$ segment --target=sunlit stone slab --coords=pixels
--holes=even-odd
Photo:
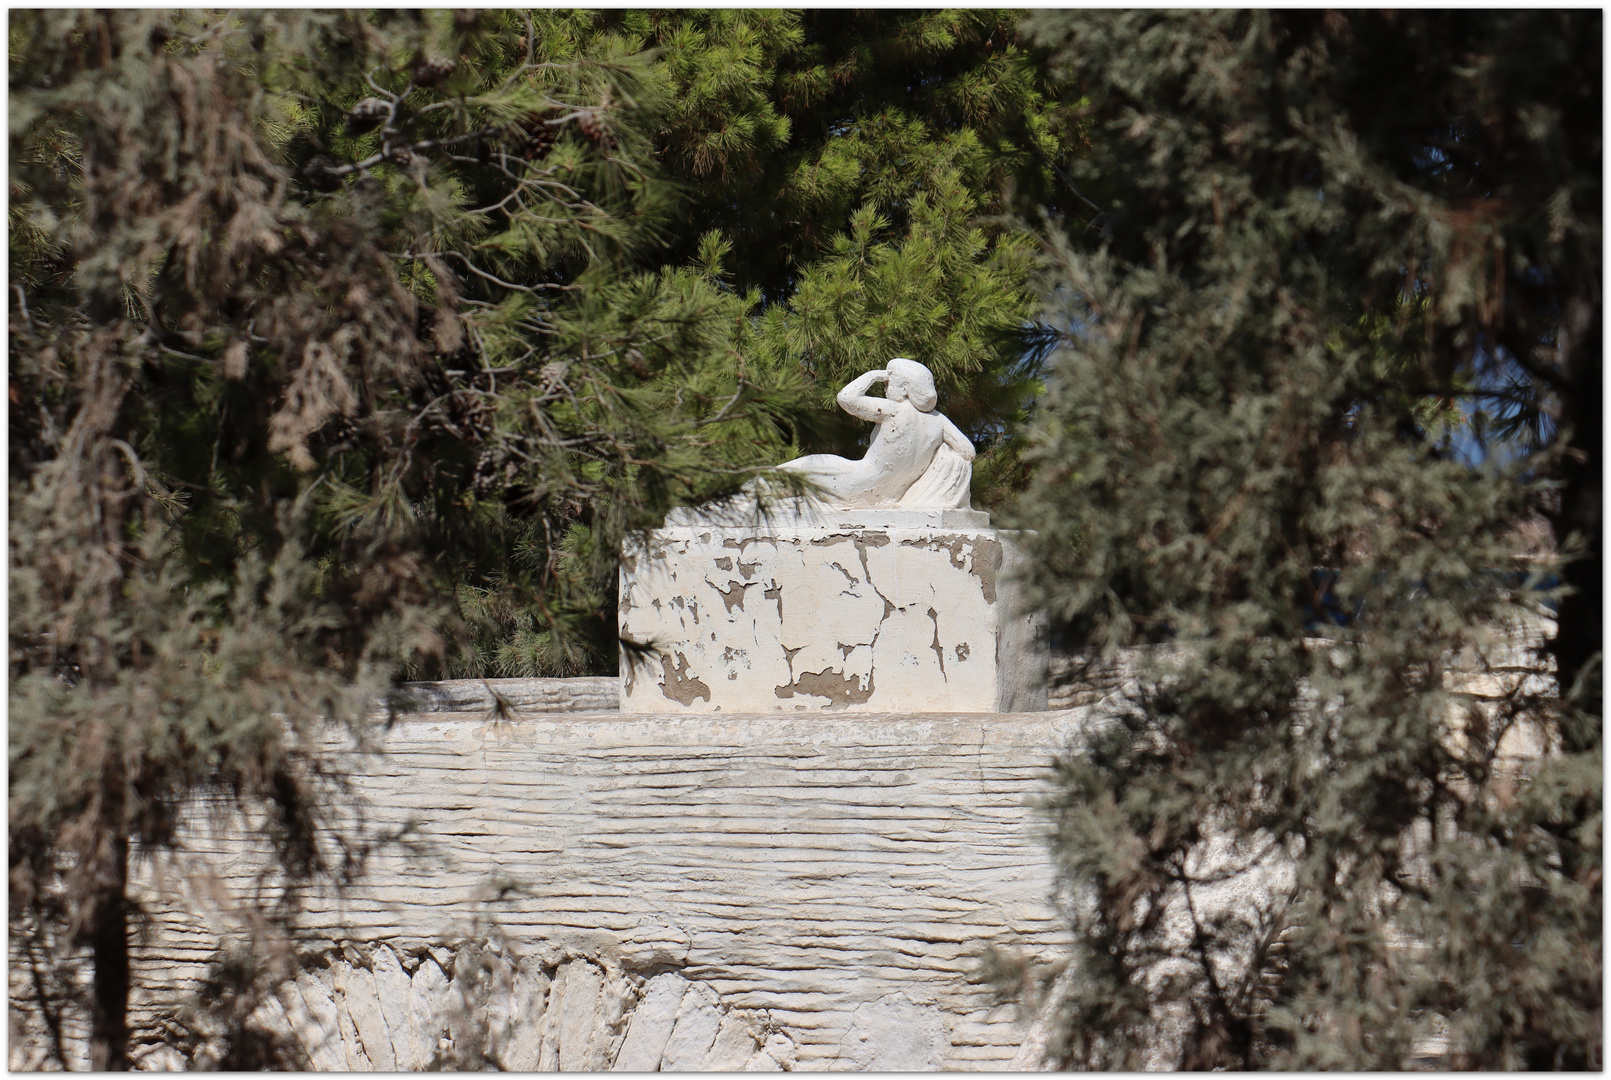
[[[989,515],[967,510],[829,511],[826,521],[802,516],[761,525],[669,524],[623,552],[620,588],[620,628],[623,639],[653,647],[646,662],[622,658],[622,712],[896,711],[977,712],[1044,710],[1046,706],[1045,661],[1031,618],[1019,612],[1012,578],[1016,557],[1010,534],[979,526]]]

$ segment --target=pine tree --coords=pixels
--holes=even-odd
[[[1066,1065],[1398,1069],[1440,1033],[1457,1068],[1598,1068],[1602,1060],[1600,574],[1601,15],[1596,12],[1316,12],[1036,13],[1025,26],[1084,100],[1070,103],[1069,124],[1090,124],[1092,149],[1067,175],[1092,204],[1046,227],[1046,318],[1062,335],[1033,437],[1036,478],[1021,504],[1040,596],[1070,641],[1109,656],[1131,648],[1138,676],[1082,749],[1059,762],[1053,845],[1079,944],[1061,1013]],[[1509,425],[1541,435],[1471,453],[1485,416],[1490,435]],[[1516,754],[1524,735],[1542,757]]]
[[[669,506],[733,486],[779,459],[800,398],[798,376],[768,384],[733,358],[745,307],[702,268],[653,264],[675,191],[655,176],[651,139],[666,103],[652,62],[618,37],[593,33],[585,13],[127,12],[21,12],[11,23],[10,923],[53,1029],[86,1015],[93,1067],[128,1065],[132,862],[183,844],[187,813],[212,800],[255,814],[286,887],[256,925],[287,928],[302,884],[357,872],[368,838],[341,832],[333,813],[354,757],[372,747],[373,702],[407,675],[448,670],[481,647],[515,670],[560,670],[615,643],[596,597],[622,533],[659,520]],[[525,637],[473,626],[477,605],[520,609]],[[285,952],[256,957],[266,978],[285,974]]]
[[[999,501],[1022,475],[1011,431],[1035,391],[1035,357],[1024,349],[1032,302],[1025,241],[995,219],[1018,196],[1044,198],[1052,162],[1068,153],[1044,117],[1047,100],[1039,70],[1013,38],[1010,18],[1001,13],[861,13],[853,21],[788,11],[613,12],[571,14],[563,24],[576,49],[652,50],[635,98],[652,97],[653,159],[667,178],[679,180],[678,198],[658,206],[653,227],[666,246],[639,244],[624,257],[645,272],[692,266],[729,306],[734,335],[725,361],[754,381],[785,386],[808,378],[816,415],[795,414],[785,427],[790,449],[770,451],[771,461],[821,449],[856,455],[865,448],[866,426],[844,417],[832,399],[843,382],[902,353],[920,356],[936,371],[945,409],[988,450],[976,466],[975,498],[986,507]],[[586,528],[564,532],[557,546],[530,525],[502,548],[517,553],[515,564],[465,563],[457,584],[460,606],[476,628],[475,646],[422,673],[532,675],[613,671],[613,548]],[[530,577],[538,570],[565,573],[573,602],[557,613]]]
[[[1026,250],[1003,216],[1016,207],[1059,204],[1066,195],[1054,173],[1083,144],[1049,122],[1052,97],[1043,65],[1017,38],[1015,12],[989,11],[723,11],[609,13],[603,20],[663,50],[675,102],[660,140],[662,160],[685,183],[689,202],[673,251],[714,232],[721,236],[723,279],[753,298],[760,316],[750,342],[757,356],[811,377],[825,422],[800,434],[798,451],[861,452],[867,429],[839,416],[832,399],[842,383],[898,354],[918,358],[935,370],[943,408],[982,448],[1003,444],[1038,386]],[[1008,443],[983,456],[976,471],[978,501],[991,506],[1006,494],[1016,470],[1016,448]]]
[[[1022,477],[1012,432],[1037,388],[1028,249],[1001,216],[1010,206],[1055,200],[1054,170],[1076,147],[1047,122],[1049,98],[1042,69],[1016,39],[1012,17],[1002,12],[866,12],[847,19],[822,13],[732,10],[665,12],[615,10],[567,15],[559,36],[548,20],[539,37],[587,53],[608,48],[653,56],[632,92],[652,139],[654,165],[678,190],[651,214],[656,243],[642,242],[621,253],[624,262],[652,274],[668,265],[696,273],[719,296],[732,325],[724,362],[753,381],[787,387],[808,379],[815,415],[793,414],[785,427],[789,449],[773,448],[767,463],[819,449],[855,455],[864,450],[867,426],[844,417],[832,400],[844,381],[897,355],[917,355],[936,372],[944,409],[987,450],[976,467],[975,499],[994,506]],[[587,528],[542,532],[532,524],[500,533],[517,559],[469,560],[456,571],[459,606],[475,627],[474,644],[420,674],[573,675],[613,669],[613,546]],[[555,612],[537,571],[565,576],[571,601]],[[479,60],[501,71],[509,56]]]

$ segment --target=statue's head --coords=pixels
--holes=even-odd
[[[933,376],[926,366],[913,360],[898,357],[889,361],[886,368],[889,377],[885,396],[896,401],[906,400],[923,413],[934,409],[937,403],[937,393]]]

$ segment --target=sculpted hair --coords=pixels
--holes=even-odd
[[[905,382],[908,392],[908,398],[915,407],[924,412],[933,410],[937,403],[937,392],[932,374],[926,366],[914,360],[896,357],[892,359],[887,366],[892,379],[898,376]]]

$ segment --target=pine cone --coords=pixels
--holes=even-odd
[[[374,130],[387,120],[390,110],[386,103],[376,98],[365,98],[360,101],[349,111],[346,127],[347,134],[358,135]]]
[[[433,87],[438,85],[449,77],[456,69],[455,61],[445,58],[430,58],[419,61],[413,69],[412,77],[415,84],[424,87]]]
[[[345,445],[349,446],[357,443],[360,433],[359,425],[354,418],[346,416],[338,416],[325,425],[319,434],[319,441],[326,447],[333,448]]]
[[[473,30],[479,25],[479,11],[472,9],[456,9],[453,14],[455,25],[461,30]]]
[[[300,173],[301,180],[309,189],[322,192],[330,192],[342,188],[343,177],[332,172],[338,163],[333,159],[325,155],[316,155],[307,162]]]
[[[615,141],[605,125],[603,109],[592,109],[582,112],[577,119],[577,128],[587,140],[597,147],[607,149],[613,146]]]
[[[485,494],[499,484],[498,472],[504,464],[495,448],[486,448],[477,456],[472,479],[472,487],[477,494]]]
[[[527,160],[534,160],[547,154],[555,140],[555,133],[550,123],[540,114],[532,113],[510,127],[510,136],[515,153]]]
[[[456,424],[468,430],[472,437],[483,440],[493,429],[493,412],[488,407],[482,395],[468,390],[461,390],[454,393],[451,399],[451,414]]]

